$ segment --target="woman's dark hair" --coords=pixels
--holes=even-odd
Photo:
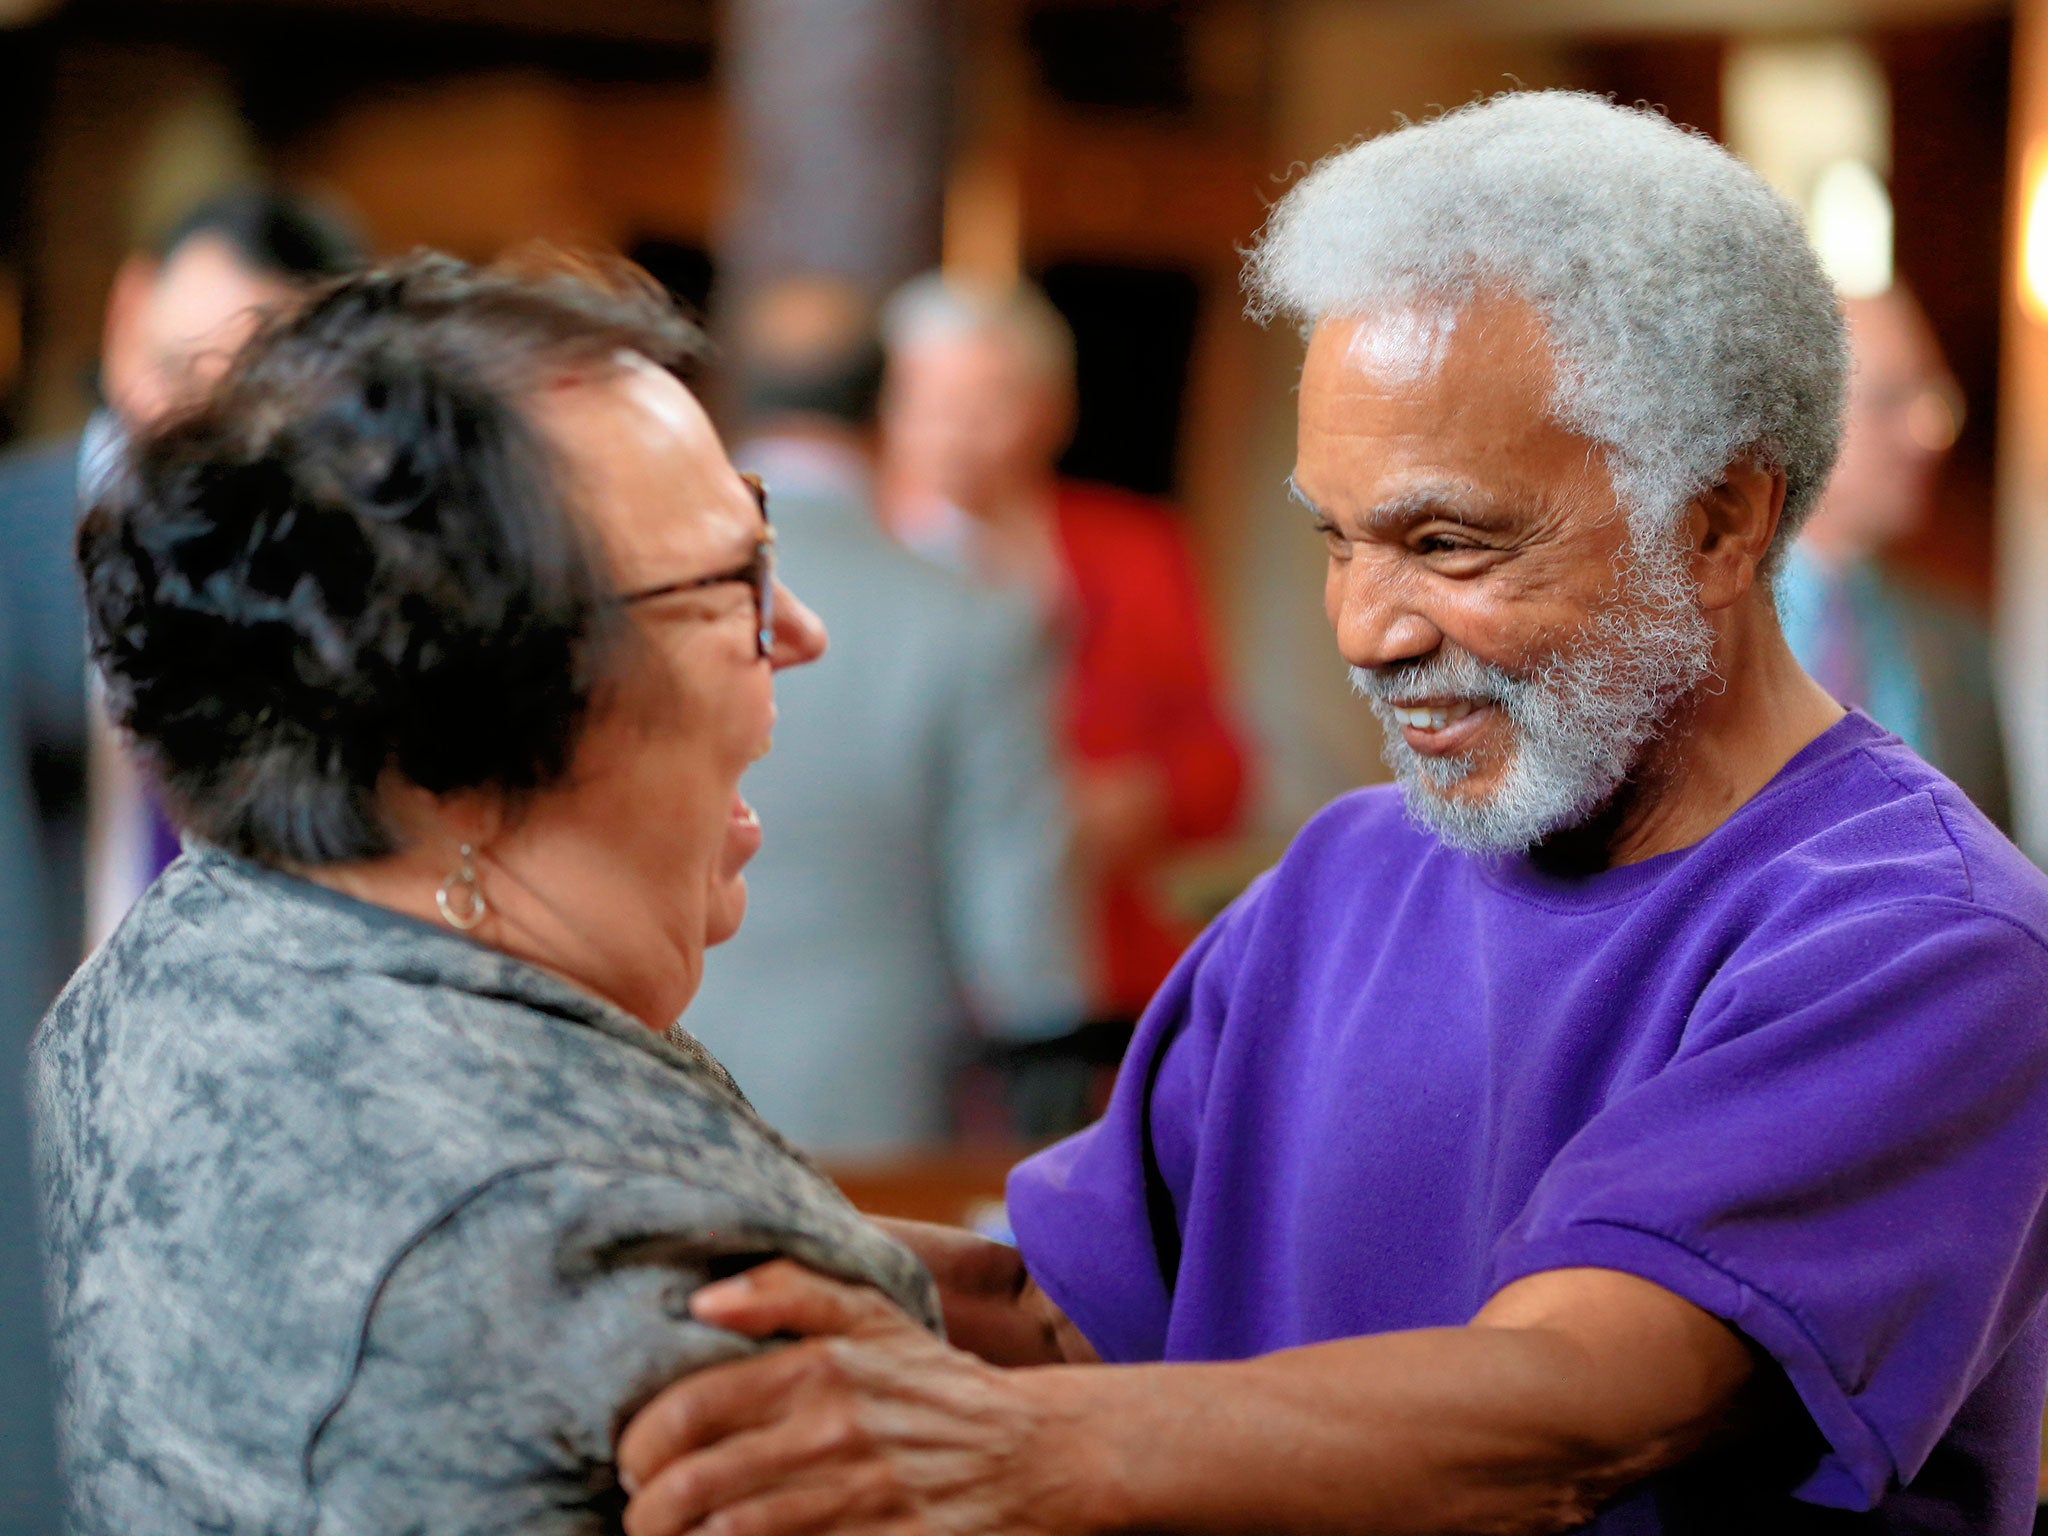
[[[557,460],[521,407],[525,396],[564,369],[606,366],[624,349],[675,371],[696,351],[696,334],[637,268],[543,256],[483,270],[442,255],[421,252],[332,282],[262,329],[204,403],[136,441],[114,486],[86,515],[79,535],[91,644],[116,718],[131,734],[180,823],[204,839],[265,862],[319,864],[378,856],[399,846],[377,793],[387,771],[436,794],[490,786],[516,797],[547,786],[565,771],[620,628],[603,557],[571,511]]]

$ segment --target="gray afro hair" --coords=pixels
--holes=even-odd
[[[1506,93],[1340,151],[1325,159],[1277,204],[1249,256],[1245,279],[1255,319],[1286,315],[1302,323],[1425,298],[1464,300],[1486,288],[1517,294],[1546,319],[1558,365],[1556,419],[1609,449],[1609,466],[1639,538],[1673,528],[1681,508],[1739,458],[1784,469],[1789,487],[1773,565],[1821,493],[1837,453],[1849,354],[1838,301],[1794,209],[1726,150],[1650,111],[1624,108],[1583,92]]]

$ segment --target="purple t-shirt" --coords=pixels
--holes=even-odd
[[[1022,1165],[1010,1179],[1010,1214],[1031,1274],[1109,1361],[1234,1359],[1337,1337],[1464,1323],[1504,1284],[1536,1272],[1586,1265],[1638,1274],[1728,1321],[1780,1363],[1820,1433],[1784,1471],[1681,1469],[1627,1493],[1594,1524],[1600,1533],[1817,1530],[2020,1532],[2030,1529],[2048,1357],[2048,1224],[2048,883],[1949,783],[1867,718],[1852,714],[1800,753],[1763,791],[1696,847],[1580,879],[1453,852],[1406,820],[1394,790],[1368,789],[1332,805],[1188,953],[1145,1015],[1103,1121]]]

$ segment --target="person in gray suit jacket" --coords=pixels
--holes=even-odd
[[[42,1273],[30,1181],[27,1118],[23,1079],[24,1046],[33,1017],[29,1004],[38,991],[43,946],[33,924],[40,913],[31,881],[35,835],[24,760],[15,747],[20,734],[11,727],[15,700],[0,686],[0,911],[10,915],[0,926],[0,1381],[7,1385],[0,1393],[0,1536],[47,1536],[58,1528],[60,1515],[48,1385],[48,1350],[42,1301]],[[0,664],[9,657],[13,625],[9,607],[0,604]],[[16,674],[14,667],[0,666],[0,680]]]
[[[773,287],[748,309],[741,395],[752,430],[738,457],[766,481],[781,535],[780,559],[833,629],[830,655],[782,687],[776,753],[749,774],[748,795],[776,830],[759,857],[749,924],[712,962],[692,1015],[693,1029],[749,1084],[763,1113],[808,1151],[868,1155],[938,1141],[948,1132],[948,1078],[972,1039],[1039,1040],[1070,1032],[1086,1008],[1067,862],[1069,809],[1053,753],[1054,642],[1027,603],[979,590],[899,548],[875,522],[870,441],[882,364],[868,308],[846,287],[809,278]]]
[[[679,1025],[713,946],[740,925],[761,827],[738,782],[770,745],[776,677],[824,652],[823,627],[775,577],[772,527],[680,377],[693,336],[643,274],[470,267],[419,254],[338,282],[258,335],[202,410],[137,439],[118,487],[88,513],[81,540],[90,633],[114,714],[139,743],[189,843],[74,979],[35,1036],[31,1074],[51,1259],[61,1434],[78,1536],[396,1532],[595,1536],[620,1529],[614,1437],[664,1382],[757,1347],[693,1316],[698,1288],[782,1255],[876,1289],[937,1328],[931,1279],[763,1121],[719,1063]]]

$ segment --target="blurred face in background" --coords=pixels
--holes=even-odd
[[[922,338],[898,347],[890,356],[882,410],[883,449],[891,479],[909,495],[945,500],[971,514],[985,514],[1009,499],[1035,490],[1048,478],[1071,430],[1071,388],[1065,379],[1052,379],[1019,341],[998,329]]]
[[[1821,504],[1803,532],[1806,544],[1825,557],[1843,561],[1873,554],[1913,531],[1928,514],[1937,472],[1960,430],[1963,402],[1923,311],[1907,291],[1896,287],[1877,297],[1844,301],[1853,354],[1842,453]]]
[[[108,402],[132,431],[146,427],[219,378],[234,354],[254,330],[266,308],[287,301],[294,290],[281,278],[252,269],[223,238],[202,234],[184,242],[161,262],[145,256],[130,256],[117,275],[109,303],[103,341],[102,381]]]

